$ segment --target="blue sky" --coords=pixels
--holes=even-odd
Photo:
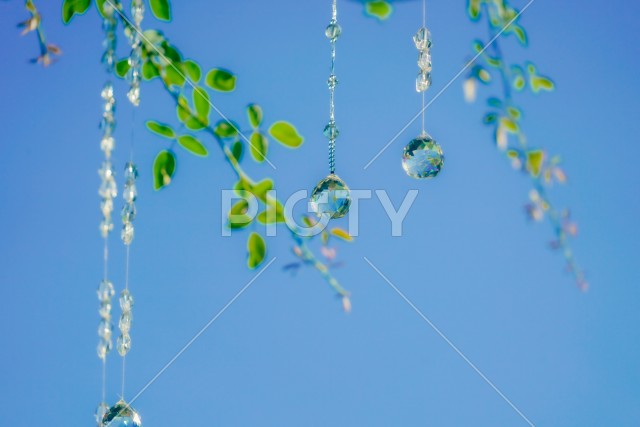
[[[334,273],[352,293],[353,312],[347,316],[315,270],[303,270],[294,278],[280,268],[293,260],[290,237],[284,232],[267,242],[275,263],[135,402],[145,425],[290,426],[398,426],[528,425],[364,260],[366,256],[537,426],[635,426],[640,417],[639,246],[639,110],[637,1],[592,2],[536,0],[521,18],[532,42],[525,52],[511,41],[502,44],[510,58],[532,60],[559,85],[556,93],[522,97],[528,141],[562,155],[570,184],[552,190],[557,204],[570,206],[581,232],[572,245],[592,284],[589,293],[580,293],[564,270],[561,257],[546,248],[552,234],[547,223],[529,224],[522,212],[530,183],[514,172],[492,145],[490,131],[481,124],[483,106],[464,103],[460,81],[443,94],[427,112],[427,129],[442,144],[447,161],[439,178],[426,182],[410,180],[400,166],[401,147],[420,131],[417,122],[366,171],[362,167],[418,111],[420,99],[413,89],[417,55],[410,39],[420,24],[419,2],[398,2],[392,20],[382,24],[363,16],[360,3],[340,1],[339,18],[343,28],[337,63],[338,174],[353,188],[386,190],[397,205],[409,188],[420,192],[405,222],[403,237],[391,237],[391,224],[376,200],[361,202],[360,237],[338,249],[345,266]],[[58,2],[40,4],[48,37],[65,51],[59,62],[46,70],[27,62],[37,51],[34,36],[20,38],[14,24],[26,18],[20,2],[0,4],[2,49],[2,114],[0,212],[4,306],[0,313],[0,405],[6,425],[62,424],[89,425],[100,396],[100,363],[95,354],[98,303],[94,293],[102,274],[98,190],[100,90],[106,77],[99,63],[102,35],[95,9],[63,27]],[[142,87],[142,104],[136,115],[135,159],[141,171],[136,237],[132,247],[131,288],[134,298],[133,348],[127,359],[126,397],[134,395],[256,274],[246,268],[245,248],[247,231],[221,238],[220,191],[233,185],[233,175],[211,142],[211,155],[203,160],[179,151],[179,170],[170,188],[154,193],[150,173],[153,156],[166,145],[142,128],[147,118],[175,123],[175,109],[155,82]],[[328,1],[220,2],[173,2],[174,22],[161,25],[148,16],[143,24],[163,29],[176,46],[207,68],[222,66],[238,74],[238,89],[232,94],[214,94],[211,100],[231,118],[242,120],[247,102],[261,103],[268,123],[284,118],[294,123],[307,140],[296,152],[272,144],[270,159],[279,169],[246,163],[253,176],[273,176],[281,193],[312,188],[326,173],[326,142],[321,132],[327,120],[329,47],[323,33],[330,11]],[[464,1],[430,1],[428,23],[433,35],[434,88],[434,94],[465,64],[473,38],[486,38],[485,28],[466,19]],[[120,80],[115,92],[119,100],[116,163],[119,172],[128,156],[132,113],[124,98],[126,88]],[[113,234],[111,272],[118,290],[124,283],[124,250]],[[108,364],[108,397],[113,404],[119,397],[120,358],[112,351]]]

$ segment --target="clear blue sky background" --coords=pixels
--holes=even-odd
[[[529,224],[522,213],[529,186],[526,178],[514,172],[492,145],[489,130],[481,125],[482,105],[466,105],[458,81],[428,111],[428,129],[441,142],[448,160],[438,179],[424,183],[407,178],[399,165],[401,148],[419,129],[415,124],[365,172],[362,166],[408,121],[420,104],[413,87],[416,53],[410,39],[420,23],[418,2],[399,2],[392,20],[382,24],[363,16],[359,3],[340,1],[340,19],[344,31],[338,47],[338,118],[341,129],[337,171],[354,188],[386,189],[396,204],[411,187],[421,191],[404,225],[404,236],[393,238],[383,208],[374,200],[361,204],[360,236],[354,244],[339,246],[339,256],[347,265],[334,273],[353,294],[353,312],[347,316],[315,270],[303,270],[294,278],[280,270],[293,259],[286,233],[269,240],[269,255],[279,259],[135,402],[146,426],[522,426],[526,422],[423,321],[362,259],[366,256],[386,274],[534,424],[544,426],[635,426],[640,422],[639,241],[639,173],[638,1],[595,2],[537,0],[521,18],[532,40],[525,53],[511,40],[503,45],[510,58],[531,59],[559,84],[556,93],[522,97],[529,142],[563,155],[570,185],[552,190],[557,203],[571,207],[581,229],[574,251],[588,273],[591,291],[582,295],[563,269],[562,258],[545,247],[551,236],[548,224]],[[1,74],[0,211],[3,306],[0,312],[0,406],[3,426],[89,425],[100,394],[100,363],[95,353],[98,303],[94,294],[102,273],[98,199],[100,89],[105,78],[100,63],[102,33],[95,9],[66,27],[61,24],[59,2],[40,2],[47,35],[65,50],[60,62],[46,69],[26,63],[37,51],[34,36],[20,38],[14,24],[26,17],[20,1],[0,3]],[[132,250],[131,288],[135,297],[133,347],[127,361],[126,396],[133,396],[255,273],[245,269],[245,230],[230,238],[220,238],[220,190],[230,186],[234,177],[211,142],[212,156],[202,160],[179,151],[179,170],[172,186],[159,194],[152,191],[150,163],[164,143],[143,129],[143,119],[174,122],[174,108],[156,83],[143,86],[135,153],[141,172],[136,238]],[[330,14],[329,1],[198,1],[173,2],[174,22],[166,26],[147,16],[144,25],[161,27],[186,56],[198,59],[206,67],[223,66],[238,73],[238,90],[230,95],[215,94],[212,101],[234,120],[244,120],[244,105],[256,101],[264,107],[266,122],[288,118],[307,139],[298,152],[272,144],[270,158],[278,167],[248,165],[253,176],[273,175],[282,193],[312,187],[326,172],[326,142],[321,133],[327,118],[329,46],[322,32]],[[434,94],[462,67],[473,38],[486,36],[485,27],[467,21],[464,1],[431,0],[428,21],[433,33]],[[124,101],[125,85],[120,81],[116,162],[119,172],[128,155],[131,109]],[[124,252],[115,235],[112,239],[112,277],[118,289],[123,286]],[[120,361],[115,351],[109,357],[108,397],[113,404],[119,395]]]

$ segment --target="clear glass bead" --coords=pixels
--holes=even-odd
[[[431,48],[432,44],[430,31],[425,27],[421,27],[414,36],[413,40],[417,49],[421,51]]]
[[[104,198],[101,203],[100,205],[102,213],[105,218],[109,218],[113,210],[113,199],[109,198]]]
[[[344,216],[348,213],[351,202],[349,189],[342,179],[335,174],[331,174],[320,181],[311,194],[310,203],[310,209],[319,216],[328,215],[332,218],[340,218]]]
[[[134,204],[132,203],[125,203],[122,209],[121,214],[122,222],[124,223],[128,223],[132,222],[135,218],[136,214],[136,208]]]
[[[431,56],[429,52],[427,51],[421,51],[419,54],[418,61],[418,65],[419,67],[422,71],[431,72],[432,68]]]
[[[111,312],[112,306],[109,302],[103,301],[100,306],[99,310],[99,314],[102,319],[109,320],[111,317]]]
[[[336,125],[335,122],[331,121],[325,127],[323,132],[324,136],[331,140],[335,140],[339,135],[339,130]]]
[[[124,312],[121,316],[119,320],[119,327],[120,331],[124,334],[128,334],[131,328],[132,322],[132,313],[130,312]]]
[[[338,39],[341,34],[341,28],[340,26],[337,22],[333,21],[326,27],[325,33],[326,37],[332,42],[334,42]]]
[[[436,176],[442,168],[444,163],[444,157],[443,152],[439,144],[429,135],[424,133],[411,141],[403,150],[402,164],[405,171],[409,176],[417,179],[432,178]]]
[[[97,295],[100,302],[109,302],[114,295],[115,291],[112,283],[108,280],[102,280],[99,285],[97,292]]]
[[[99,229],[100,233],[103,238],[106,238],[112,230],[113,228],[113,223],[110,218],[105,218],[100,222]]]
[[[327,82],[329,89],[334,89],[337,85],[339,82],[336,75],[332,74],[331,74]]]
[[[117,186],[114,179],[112,178],[103,180],[99,188],[99,195],[103,198],[115,198],[117,195]]]
[[[112,166],[110,161],[104,161],[101,166],[101,167],[98,171],[99,176],[104,180],[110,179],[114,177],[114,174]]]
[[[131,6],[131,13],[134,20],[135,24],[139,27],[141,23],[144,16],[144,3],[140,0],[133,0]]]
[[[142,422],[140,416],[136,411],[123,400],[120,400],[112,407],[106,413],[103,418],[101,427],[142,427]]]
[[[101,92],[101,97],[106,100],[114,99],[113,98],[114,93],[113,89],[113,86],[111,82],[107,82],[104,86]]]
[[[126,203],[131,203],[135,201],[137,197],[137,193],[136,186],[132,184],[125,187],[123,191],[123,197]]]
[[[134,228],[132,224],[130,223],[125,223],[123,226],[121,234],[121,238],[125,245],[130,245],[133,240],[134,236]]]
[[[417,76],[416,79],[416,91],[419,92],[424,92],[430,88],[432,83],[431,73],[426,71],[420,71]]]
[[[103,426],[102,422],[105,415],[108,412],[109,408],[103,401],[102,403],[100,403],[96,409],[95,413],[95,417],[98,427],[102,427]]]
[[[135,164],[130,162],[127,162],[125,166],[124,178],[127,183],[134,181],[138,178],[138,172],[137,168]]]
[[[111,335],[113,330],[113,328],[110,322],[104,319],[100,321],[98,328],[98,336],[102,338],[107,341],[111,339]]]
[[[111,340],[108,340],[100,339],[96,349],[98,357],[103,360],[105,359],[107,354],[111,351],[112,347],[112,343]]]
[[[129,100],[134,106],[138,106],[140,102],[140,88],[138,84],[133,84],[127,94],[127,96]]]
[[[109,136],[104,136],[101,141],[100,144],[100,149],[106,153],[110,153],[115,147],[115,140],[113,137]]]
[[[134,299],[132,295],[128,289],[124,289],[121,293],[119,299],[120,306],[122,311],[125,312],[131,311],[133,307],[134,303]]]
[[[123,334],[118,337],[117,341],[116,346],[118,353],[122,356],[124,356],[130,351],[131,347],[131,339],[129,334],[123,332]]]

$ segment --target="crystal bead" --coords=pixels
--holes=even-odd
[[[103,198],[115,198],[117,195],[117,188],[114,178],[103,180],[99,188],[99,195]]]
[[[97,349],[97,354],[100,359],[105,359],[107,354],[111,351],[112,347],[112,343],[111,340],[108,340],[100,339],[96,351]]]
[[[136,186],[132,184],[125,187],[123,191],[123,197],[126,203],[131,203],[135,201],[137,197],[137,193]]]
[[[111,316],[111,311],[112,307],[110,303],[108,302],[102,302],[99,309],[99,314],[102,319],[109,320]]]
[[[418,179],[435,177],[440,171],[444,163],[444,158],[442,150],[439,144],[429,135],[425,133],[412,140],[404,149],[402,162],[405,172],[411,177]]]
[[[122,311],[125,312],[131,311],[133,307],[134,303],[134,299],[129,290],[128,289],[124,289],[121,293],[119,299],[120,306]]]
[[[123,400],[119,400],[113,407],[111,407],[103,417],[101,427],[142,427],[142,422],[140,416],[136,411]]]
[[[132,322],[132,316],[131,312],[124,312],[121,316],[119,320],[119,327],[120,331],[124,334],[128,334],[131,328]]]
[[[345,183],[335,174],[331,174],[320,181],[311,194],[310,203],[310,208],[319,216],[326,214],[333,218],[340,218],[344,216],[348,213],[351,202],[349,189]]]
[[[105,279],[101,281],[97,291],[98,298],[100,302],[109,302],[114,295],[115,291],[113,285],[110,281]]]
[[[124,178],[127,183],[134,181],[138,178],[138,171],[136,165],[130,162],[127,162],[125,166]]]
[[[102,214],[106,218],[110,217],[111,214],[113,210],[113,199],[109,198],[104,198],[101,203],[100,205]]]
[[[421,27],[414,36],[413,40],[417,49],[421,51],[431,48],[432,44],[430,31],[425,27]]]
[[[110,153],[115,147],[115,141],[113,137],[109,136],[104,136],[106,137],[103,137],[100,143],[100,149],[106,153]]]
[[[104,161],[101,166],[101,167],[98,171],[99,176],[104,180],[110,179],[114,177],[114,174],[112,166],[110,161]]]
[[[118,352],[121,356],[124,356],[130,351],[131,347],[131,339],[129,334],[123,332],[123,334],[118,337],[116,345]]]
[[[340,26],[337,22],[333,21],[326,27],[325,34],[326,36],[331,42],[335,42],[341,34],[341,28]]]
[[[111,339],[111,336],[113,328],[110,322],[104,319],[100,321],[98,329],[98,335],[102,338],[107,341]]]
[[[100,222],[99,229],[101,236],[104,238],[108,237],[109,233],[111,232],[113,228],[113,224],[110,218],[105,218]]]
[[[331,74],[327,82],[329,89],[334,89],[337,85],[339,82],[336,75],[332,74]]]
[[[104,85],[104,86],[101,93],[101,97],[106,100],[109,100],[113,98],[113,93],[114,95],[112,83],[108,82]]]
[[[134,236],[134,228],[132,224],[131,223],[127,223],[123,225],[123,226],[121,234],[121,238],[123,241],[125,245],[130,245],[133,240]]]
[[[424,92],[431,87],[432,82],[431,73],[426,71],[421,71],[418,75],[416,79],[416,91],[419,92]]]
[[[121,212],[122,222],[124,223],[128,223],[132,222],[135,218],[136,214],[136,209],[134,204],[132,203],[126,203],[123,207]]]
[[[432,69],[431,54],[427,51],[421,51],[419,54],[418,60],[418,64],[419,68],[423,71],[430,72]]]
[[[107,405],[103,402],[101,403],[100,403],[96,409],[95,413],[95,417],[98,427],[102,427],[102,421],[105,415],[108,411],[109,409]]]
[[[138,85],[132,85],[129,91],[128,90],[127,96],[129,100],[134,106],[138,106],[140,102],[140,89]]]
[[[324,136],[331,140],[335,140],[339,135],[339,130],[335,124],[335,122],[331,121],[325,127],[323,132]]]

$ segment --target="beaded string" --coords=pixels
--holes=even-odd
[[[420,70],[416,79],[416,91],[422,94],[422,107],[421,111],[422,127],[422,135],[426,135],[425,124],[425,106],[426,100],[425,93],[431,86],[432,82],[431,73],[432,67],[430,49],[432,44],[430,32],[426,27],[426,0],[422,0],[422,26],[414,36],[413,39],[416,46],[419,52],[418,63]]]
[[[99,172],[101,183],[99,190],[101,201],[100,207],[102,216],[99,229],[104,242],[103,247],[103,277],[98,289],[97,293],[100,304],[99,310],[100,322],[98,329],[99,341],[97,348],[97,354],[102,363],[101,394],[101,400],[95,414],[97,424],[102,426],[102,419],[108,408],[106,401],[106,359],[113,346],[112,340],[111,301],[115,293],[113,285],[108,277],[109,247],[108,237],[113,228],[113,224],[111,215],[113,210],[113,200],[117,195],[117,186],[111,160],[111,154],[115,147],[115,141],[113,134],[115,127],[115,113],[116,103],[111,81],[107,80],[101,92],[101,96],[104,101],[102,120],[100,126],[103,133],[100,143],[100,148],[104,155],[104,159]],[[103,28],[105,38],[103,43],[104,51],[102,61],[108,76],[112,74],[115,63],[115,54],[116,40],[115,35],[116,21],[112,7],[105,5],[104,9]]]
[[[330,100],[329,121],[324,130],[324,134],[329,140],[329,162],[330,174],[335,174],[335,141],[339,134],[339,131],[335,123],[335,88],[338,82],[335,72],[336,48],[336,42],[341,33],[341,28],[337,22],[337,0],[333,0],[332,5],[332,18],[325,31],[325,35],[329,38],[331,46],[331,60],[330,75],[327,83],[330,91]]]

